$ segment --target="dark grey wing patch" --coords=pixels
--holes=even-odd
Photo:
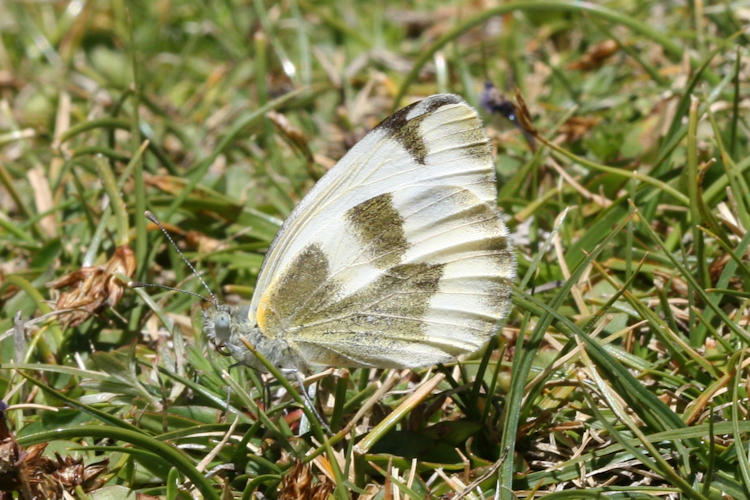
[[[304,316],[311,308],[318,308],[322,304],[334,301],[338,291],[338,283],[330,278],[330,265],[326,255],[317,244],[311,244],[304,248],[284,270],[279,279],[268,288],[262,298],[257,313],[257,320],[261,329],[266,335],[273,336],[284,331],[295,316],[300,315]]]
[[[353,207],[346,212],[346,218],[369,256],[373,259],[372,264],[379,268],[387,268],[399,263],[408,246],[404,228],[404,220],[394,206],[391,193],[385,193],[369,199]]]
[[[456,95],[448,94],[440,94],[417,102],[403,108],[381,122],[374,128],[386,131],[388,136],[399,142],[410,155],[415,162],[424,165],[426,156],[428,152],[420,131],[420,126],[424,118],[437,109],[445,105],[461,103],[462,99]],[[420,111],[417,115],[409,118],[409,115],[414,111]]]
[[[318,309],[308,311],[309,315],[296,319],[304,329],[304,335],[309,338],[312,334],[323,341],[329,336],[336,337],[341,334],[354,336],[356,341],[365,344],[371,343],[374,348],[388,348],[388,340],[385,333],[412,341],[424,337],[423,320],[429,306],[431,298],[438,292],[444,265],[420,263],[397,265],[385,271],[379,278],[362,289],[337,302],[325,304],[321,302]]]

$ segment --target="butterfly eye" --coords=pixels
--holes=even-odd
[[[229,339],[231,332],[231,319],[229,313],[226,311],[217,311],[217,312],[214,318],[214,326],[215,338],[222,344],[226,343]]]

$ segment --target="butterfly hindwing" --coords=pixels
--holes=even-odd
[[[509,305],[510,282],[514,277],[514,263],[506,229],[495,206],[496,188],[490,145],[476,112],[458,97],[444,94],[430,97],[392,115],[369,133],[310,191],[287,220],[271,246],[261,271],[247,318],[268,337],[282,339],[310,365],[413,367],[447,361],[462,353],[474,351],[489,339]]]

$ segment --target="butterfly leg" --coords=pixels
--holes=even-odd
[[[310,394],[305,386],[302,374],[299,370],[293,369],[281,369],[285,374],[289,374],[293,373],[296,379],[300,389],[300,393],[304,400],[306,405],[312,412],[328,434],[333,434],[332,430],[322,416],[317,410],[312,398],[315,397],[315,385],[310,385]]]

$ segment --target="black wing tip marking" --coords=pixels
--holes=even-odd
[[[401,143],[417,163],[424,165],[427,152],[423,139],[420,134],[420,123],[430,113],[446,105],[465,103],[460,96],[453,94],[436,94],[402,108],[376,125],[375,130],[383,130],[389,136]],[[409,118],[409,116],[413,110],[419,110],[418,114]]]

